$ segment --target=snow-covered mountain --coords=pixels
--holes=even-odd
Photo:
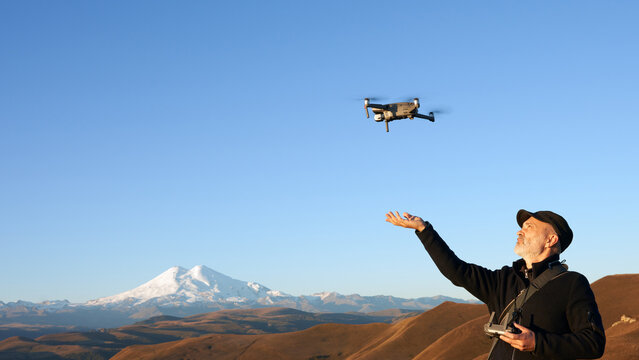
[[[39,303],[20,301],[6,303],[0,302],[0,325],[11,323],[76,326],[91,328],[118,327],[155,316],[163,315],[186,316],[226,309],[244,309],[266,307],[285,307],[310,312],[372,312],[390,309],[429,310],[445,301],[464,302],[473,302],[442,296],[407,299],[381,295],[376,296],[344,295],[334,292],[324,292],[311,295],[293,296],[279,291],[275,291],[257,283],[237,280],[204,266],[200,265],[188,270],[178,266],[171,268],[149,281],[131,290],[79,304],[74,304],[67,301],[47,301]]]
[[[363,312],[378,311],[394,308],[417,310],[427,310],[445,301],[467,302],[463,300],[439,296],[430,298],[407,299],[381,295],[377,296],[344,295],[333,292],[324,292],[311,295],[294,296],[278,291],[272,290],[258,283],[237,280],[202,265],[198,265],[189,270],[178,266],[169,269],[153,279],[131,290],[115,295],[89,301],[82,305],[88,307],[117,308],[155,308],[154,313],[175,314],[170,308],[180,309],[180,314],[206,310],[279,306],[314,312],[343,312],[356,311]]]
[[[277,291],[273,291],[263,285],[253,282],[246,282],[234,279],[202,265],[198,265],[189,270],[176,266],[169,269],[153,279],[133,289],[119,294],[90,301],[85,304],[89,306],[128,305],[133,306],[142,305],[175,306],[188,305],[198,303],[248,303],[264,301],[269,302],[277,301],[281,298],[291,296]]]

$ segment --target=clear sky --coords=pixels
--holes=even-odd
[[[465,290],[453,286],[439,273],[413,232],[384,222],[388,210],[408,211],[429,220],[462,259],[496,269],[515,260],[516,210],[554,210],[568,219],[576,238],[562,257],[592,282],[608,274],[639,272],[636,221],[638,217],[639,51],[638,3],[631,1],[321,1],[4,1],[0,3],[0,301],[62,299],[80,302],[132,289],[176,264],[188,268],[202,264],[237,279],[256,282],[295,295],[329,291],[351,294],[411,297],[442,295],[471,298]],[[364,115],[363,96],[386,97],[390,102],[419,96],[423,113],[434,107],[450,110],[435,121],[407,120],[390,123],[391,133]]]

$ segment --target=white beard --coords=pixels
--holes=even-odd
[[[514,248],[514,252],[518,255],[525,259],[530,259],[535,257],[540,253],[536,251],[535,250],[531,240],[523,238],[521,242],[519,240]]]

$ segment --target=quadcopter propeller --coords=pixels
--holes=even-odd
[[[434,114],[447,114],[451,112],[451,110],[447,108],[436,108],[431,110]]]
[[[385,99],[386,99],[386,97],[370,96],[366,97],[363,97],[351,98],[351,100],[358,101],[362,101],[368,99],[371,101],[381,101]]]
[[[416,98],[421,98],[418,96],[414,96],[402,96],[394,97],[390,100],[392,100],[395,102],[414,102],[415,97]]]

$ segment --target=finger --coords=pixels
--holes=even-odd
[[[499,336],[501,340],[516,348],[521,347],[522,343],[520,340],[517,340],[509,337],[505,334],[503,334]]]
[[[503,337],[509,340],[510,342],[511,343],[519,341],[522,341],[522,334],[515,334],[508,332],[505,333],[500,336]]]
[[[511,341],[507,341],[508,344],[512,347],[516,349],[521,350],[521,345],[515,342]]]
[[[406,212],[404,212],[403,215],[406,219],[411,220],[412,220],[413,216],[410,214]]]
[[[529,331],[526,327],[522,326],[517,323],[513,323],[514,326],[523,331]]]
[[[509,344],[513,344],[512,343],[513,340],[505,335],[506,334],[501,334],[499,338],[503,341]]]
[[[401,220],[403,220],[401,216],[400,216],[398,211],[394,212],[396,213],[396,217]]]
[[[398,225],[400,224],[400,218],[399,220],[391,210],[390,212],[386,214],[387,218],[386,221],[390,222],[391,224]]]
[[[514,338],[513,339],[514,334],[507,332],[505,333],[500,335],[500,338],[505,341],[504,339],[513,340]]]

